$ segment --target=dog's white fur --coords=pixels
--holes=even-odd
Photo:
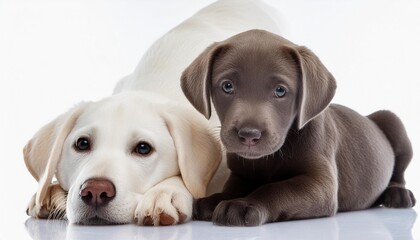
[[[150,217],[155,225],[159,225],[161,213],[168,215],[177,223],[190,219],[192,214],[192,199],[205,196],[207,184],[207,194],[220,191],[227,174],[226,166],[220,164],[221,155],[220,144],[215,138],[219,121],[215,113],[209,122],[191,106],[181,90],[179,81],[182,71],[192,62],[195,57],[213,42],[220,41],[240,32],[256,28],[278,33],[278,27],[275,18],[275,12],[263,3],[255,0],[221,0],[203,9],[159,39],[146,53],[133,73],[120,81],[115,88],[115,95],[97,102],[82,103],[43,127],[24,148],[25,162],[30,172],[39,183],[38,191],[29,204],[28,215],[36,217],[48,217],[65,212],[71,223],[90,223],[89,219],[97,217],[112,223],[126,223],[135,221],[142,225],[146,217]],[[117,195],[102,211],[94,211],[82,202],[79,195],[81,185],[90,178],[107,178],[115,185]],[[149,157],[140,157],[132,154],[131,149],[141,140],[148,141],[156,149]],[[74,143],[80,136],[88,136],[94,140],[92,151],[83,155],[74,150]],[[210,178],[219,166],[218,172],[209,185]],[[55,175],[58,182],[50,183]]]
[[[215,42],[221,41],[238,33],[252,29],[262,29],[279,34],[279,30],[278,22],[276,18],[278,15],[275,10],[259,0],[221,0],[203,9],[167,33],[153,44],[148,50],[140,61],[134,72],[120,81],[117,85],[114,91],[116,93],[128,90],[143,90],[158,93],[186,105],[191,106],[181,90],[180,85],[180,80],[181,74],[196,57],[206,48]],[[211,122],[213,126],[221,126],[216,114],[212,114]]]
[[[90,224],[95,217],[110,223],[131,223],[135,217],[139,223],[143,223],[145,217],[151,217],[155,225],[159,224],[161,212],[173,217],[175,224],[182,214],[187,217],[184,221],[190,219],[192,197],[204,196],[206,187],[221,158],[219,144],[212,136],[206,120],[196,114],[191,114],[190,109],[169,101],[162,96],[156,99],[156,95],[141,91],[123,93],[95,102],[82,103],[41,129],[27,145],[24,150],[27,167],[35,178],[40,181],[40,189],[31,202],[29,211],[30,215],[38,217],[51,211],[59,211],[65,208],[70,222]],[[104,178],[112,182],[116,190],[116,197],[105,206],[96,210],[84,203],[79,194],[81,187],[88,179]],[[134,149],[139,142],[148,142],[154,150],[147,156],[135,154]],[[90,139],[92,150],[84,152],[77,151],[74,146],[77,140],[82,137]],[[54,172],[59,184],[49,186]],[[67,191],[66,207],[62,202]]]

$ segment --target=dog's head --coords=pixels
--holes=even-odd
[[[80,104],[42,128],[24,148],[24,157],[27,168],[39,183],[39,188],[35,199],[37,206],[43,206],[47,190],[54,176],[62,188],[68,192],[66,207],[67,217],[71,223],[91,224],[120,223],[132,222],[139,195],[143,194],[158,183],[170,177],[180,175],[192,196],[197,198],[205,195],[206,187],[221,158],[219,144],[210,133],[207,119],[188,108],[179,106],[154,95],[142,92],[120,94],[100,101]]]
[[[211,113],[211,98],[222,125],[221,134],[221,139],[228,152],[236,153],[242,157],[254,159],[271,154],[279,149],[283,144],[290,128],[294,125],[299,129],[320,113],[327,107],[334,95],[336,87],[334,78],[315,55],[307,47],[298,46],[279,36],[262,30],[251,30],[234,36],[224,41],[213,44],[197,57],[183,73],[181,79],[181,86],[187,98],[202,114],[209,118]]]

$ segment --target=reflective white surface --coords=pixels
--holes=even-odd
[[[402,210],[394,209],[371,209],[369,210],[345,213],[341,213],[334,217],[315,219],[284,222],[268,224],[257,227],[226,227],[216,226],[208,222],[192,222],[176,226],[158,227],[145,227],[133,225],[107,226],[89,226],[67,225],[66,221],[28,219],[25,223],[26,230],[32,239],[73,239],[99,239],[104,240],[119,239],[181,239],[185,240],[194,239],[198,239],[202,240],[209,239],[297,239],[301,240],[310,239],[321,239],[325,240],[346,239],[352,240],[375,239],[413,239],[413,227],[417,217],[416,212],[412,209],[406,209]]]

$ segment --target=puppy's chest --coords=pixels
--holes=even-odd
[[[234,155],[228,156],[228,165],[232,172],[236,175],[244,179],[249,180],[257,184],[262,184],[266,183],[279,181],[287,179],[293,176],[294,174],[293,168],[290,163],[290,160],[282,156],[280,156],[276,155],[261,158],[259,159],[247,159]]]

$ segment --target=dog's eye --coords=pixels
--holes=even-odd
[[[275,96],[279,98],[282,97],[284,97],[286,93],[286,88],[282,86],[280,86],[276,88],[274,92]]]
[[[231,81],[227,80],[228,81],[224,81],[222,84],[222,89],[225,93],[230,94],[232,94],[234,90],[233,83]]]
[[[151,153],[152,149],[152,147],[146,142],[141,142],[137,144],[134,150],[135,153],[141,155],[147,155]]]
[[[82,152],[83,151],[89,151],[91,147],[89,140],[90,139],[84,138],[86,137],[82,137],[78,139],[77,140],[74,146],[75,150],[78,151]]]

